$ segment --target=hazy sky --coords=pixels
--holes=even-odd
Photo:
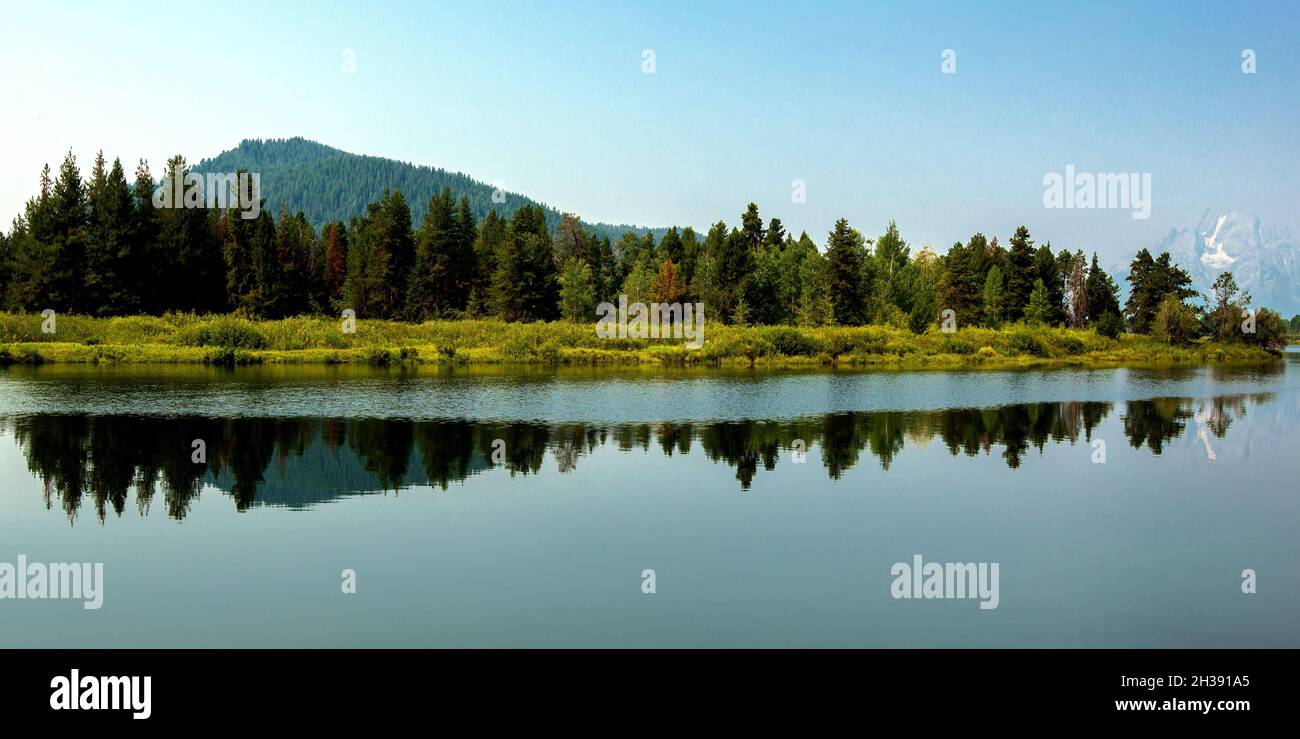
[[[462,171],[593,220],[651,225],[734,223],[749,200],[821,243],[838,216],[873,236],[894,218],[908,242],[943,247],[978,230],[1005,240],[1021,222],[1053,246],[1097,250],[1108,260],[1157,241],[1172,227],[1189,226],[1202,209],[1236,207],[1296,228],[1300,209],[1300,5],[1293,3],[1078,3],[1069,11],[1058,3],[674,2],[491,2],[35,3],[2,1],[0,38],[0,218],[6,226],[36,189],[42,163],[55,167],[70,147],[86,170],[98,148],[132,168],[142,156],[158,170],[170,153],[198,160],[252,138],[305,136],[343,149]],[[1134,221],[1127,210],[1054,210],[1043,207],[1044,176],[1071,164],[1086,172],[1150,172],[1152,216]],[[806,181],[807,203],[791,203],[791,181]],[[1242,73],[1242,49],[1255,50],[1257,73]],[[956,74],[942,73],[943,50],[956,52]],[[645,49],[654,50],[655,73],[642,73]],[[344,71],[345,49],[355,52],[355,72]]]

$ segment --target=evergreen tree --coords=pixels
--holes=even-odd
[[[559,316],[559,283],[550,236],[546,229],[545,214],[541,206],[525,206],[514,213],[498,254],[498,261],[492,282],[492,291],[497,314],[509,321],[550,320]]]
[[[722,242],[720,251],[716,256],[716,284],[719,302],[717,309],[720,318],[725,321],[733,321],[735,312],[747,294],[750,288],[750,277],[754,270],[754,251],[751,247],[750,236],[739,230],[733,229]]]
[[[1035,274],[1044,284],[1046,290],[1049,311],[1042,323],[1055,324],[1064,320],[1064,279],[1057,260],[1049,242],[1036,249],[1034,256]]]
[[[12,276],[13,261],[9,236],[0,229],[0,311],[9,309],[8,294],[8,289]],[[16,223],[10,233],[16,232],[17,228]]]
[[[1006,280],[1004,291],[1004,313],[1007,320],[1018,321],[1023,317],[1033,286],[1034,280],[1041,279],[1035,264],[1035,255],[1027,226],[1019,226],[1012,238],[1008,258]]]
[[[1097,255],[1094,251],[1086,282],[1086,292],[1087,316],[1089,323],[1096,324],[1104,315],[1112,314],[1117,318],[1120,314],[1120,308],[1118,300],[1118,287],[1112,278],[1103,270],[1099,266]]]
[[[97,157],[88,194],[90,211],[87,248],[85,286],[89,310],[98,315],[126,315],[140,311],[141,286],[134,282],[134,275],[143,265],[132,230],[134,207],[131,191],[119,160],[115,160],[110,171],[106,172],[102,153]]]
[[[891,322],[891,315],[898,314],[906,308],[910,308],[900,284],[909,259],[909,247],[901,238],[896,224],[891,219],[886,233],[876,240],[871,259],[874,280],[871,284],[870,316],[876,321],[886,323]]]
[[[325,245],[325,252],[323,270],[323,288],[321,304],[322,309],[333,311],[342,297],[347,268],[347,236],[346,227],[341,222],[335,221],[327,225],[324,239]]]
[[[559,277],[560,287],[560,309],[561,317],[568,321],[577,322],[594,320],[596,303],[596,290],[592,268],[587,262],[577,256],[571,256],[565,262]]]
[[[1047,323],[1051,318],[1053,310],[1049,295],[1049,291],[1042,279],[1036,279],[1023,314],[1024,322],[1031,325],[1038,325]]]
[[[136,255],[136,266],[129,278],[131,287],[139,297],[139,307],[147,313],[158,314],[166,309],[166,293],[157,287],[164,276],[160,266],[163,260],[159,243],[159,212],[153,202],[155,184],[147,162],[141,158],[137,165],[132,191],[132,197],[134,206],[131,230],[131,237]]]
[[[694,300],[702,303],[710,315],[721,318],[721,306],[724,300],[719,277],[720,272],[719,261],[728,233],[726,224],[720,220],[710,228],[700,249],[689,284],[689,292]]]
[[[1153,260],[1148,250],[1142,249],[1131,264],[1128,280],[1132,286],[1129,299],[1125,307],[1125,315],[1133,332],[1146,334],[1152,330],[1152,323],[1166,298],[1171,297],[1180,304],[1196,295],[1190,275],[1172,262],[1170,254],[1166,251]],[[1183,316],[1183,312],[1173,312],[1171,308],[1165,315],[1170,321],[1179,322]]]
[[[51,272],[45,301],[47,306],[63,312],[84,312],[87,307],[83,299],[88,213],[86,193],[74,155],[69,151],[61,165],[49,196],[49,262],[46,268]]]
[[[1154,259],[1148,250],[1143,248],[1136,255],[1130,265],[1129,273],[1126,279],[1130,285],[1129,296],[1124,307],[1124,317],[1134,333],[1147,333],[1159,304],[1159,297],[1153,293],[1153,283],[1150,278],[1154,265]]]
[[[696,266],[699,258],[701,247],[696,233],[693,228],[689,226],[683,229],[681,237],[682,253],[682,259],[679,263],[683,282],[689,286],[693,285]]]
[[[215,228],[216,221],[205,207],[201,186],[191,182],[191,170],[182,156],[176,156],[169,160],[165,182],[181,194],[181,198],[165,198],[158,212],[158,245],[153,257],[161,272],[159,285],[164,301],[163,309],[202,312],[214,312],[224,310],[227,304],[226,283],[226,266]]]
[[[956,314],[958,325],[963,326],[978,325],[982,316],[981,293],[985,279],[979,270],[979,261],[984,257],[976,250],[981,248],[974,245],[968,246],[956,241],[944,259],[939,288],[941,307],[945,309],[952,309]]]
[[[753,255],[754,268],[748,282],[748,289],[744,296],[747,304],[750,308],[749,317],[754,323],[765,325],[778,325],[786,322],[788,316],[785,311],[786,304],[782,295],[782,253],[781,246],[764,242],[755,251]]]
[[[849,326],[862,324],[865,320],[865,304],[862,280],[862,264],[865,248],[861,235],[849,226],[847,220],[839,219],[829,236],[826,256],[829,288],[833,320],[836,324]]]
[[[494,312],[495,308],[491,286],[498,264],[498,255],[505,238],[507,223],[493,211],[488,211],[478,231],[473,244],[473,251],[475,263],[474,278],[472,282],[468,302],[467,313],[472,317],[481,317]]]
[[[982,292],[984,326],[995,328],[1000,325],[1005,315],[1005,301],[1002,272],[995,263],[988,271]]]
[[[686,293],[686,287],[675,264],[670,260],[665,260],[660,266],[658,273],[650,285],[649,294],[650,301],[662,304],[676,304],[682,301]]]
[[[667,231],[664,236],[659,245],[659,252],[660,258],[667,261],[671,261],[675,265],[681,265],[684,259],[684,247],[682,239],[678,232],[678,229],[674,226]]]
[[[456,273],[466,259],[458,252],[462,247],[462,239],[450,189],[445,189],[431,198],[423,221],[415,236],[415,258],[406,305],[406,314],[409,319],[419,321],[444,317],[464,307],[464,296],[459,294],[460,276]]]
[[[936,322],[939,309],[937,299],[942,268],[939,259],[927,244],[917,253],[916,257],[905,267],[908,304],[908,326],[915,333],[925,333],[928,327]]]
[[[822,326],[831,324],[834,320],[834,308],[831,297],[828,262],[804,232],[799,242],[807,241],[811,249],[804,248],[802,260],[799,265],[799,301],[796,315],[798,326]]]
[[[404,311],[409,276],[414,264],[414,239],[411,229],[410,210],[400,190],[386,191],[378,203],[372,203],[364,220],[349,231],[358,236],[355,243],[359,263],[355,269],[350,265],[349,276],[364,280],[353,293],[365,297],[356,309],[358,316],[392,319],[399,317]]]
[[[745,245],[751,249],[755,249],[763,242],[765,235],[762,219],[759,214],[757,204],[750,202],[741,219],[741,229]]]
[[[764,246],[780,250],[786,245],[787,235],[780,218],[772,218],[764,235],[763,242]]]

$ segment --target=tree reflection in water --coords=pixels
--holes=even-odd
[[[838,479],[869,454],[886,471],[907,446],[925,446],[937,437],[953,456],[998,453],[1009,468],[1017,468],[1028,451],[1053,444],[1089,442],[1096,427],[1116,409],[1111,402],[1051,402],[964,409],[838,413],[786,421],[737,421],[682,423],[565,424],[317,418],[239,418],[36,415],[0,420],[13,431],[32,473],[42,481],[48,507],[57,504],[74,520],[88,497],[98,519],[123,511],[133,490],[139,512],[148,513],[160,492],[166,516],[182,520],[205,484],[225,491],[241,511],[255,504],[306,508],[343,496],[424,486],[440,489],[499,466],[512,476],[538,474],[549,451],[559,474],[575,471],[582,457],[605,445],[626,452],[657,447],[665,457],[690,453],[697,445],[707,459],[734,467],[742,491],[748,489],[759,469],[771,470],[801,442],[806,450],[817,446],[828,477]],[[1271,401],[1271,393],[1194,400],[1177,397],[1119,403],[1122,428],[1132,447],[1159,455],[1167,442],[1185,435],[1191,422],[1210,459],[1215,458],[1210,437],[1223,438],[1234,420],[1244,416],[1249,405]],[[205,440],[206,463],[191,462],[191,440]]]

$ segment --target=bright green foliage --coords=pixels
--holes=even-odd
[[[570,257],[564,264],[559,277],[560,286],[560,309],[561,317],[570,321],[593,321],[597,304],[595,283],[591,265],[577,257]]]
[[[1024,310],[1023,317],[1025,323],[1032,325],[1040,325],[1049,323],[1053,313],[1053,308],[1049,295],[1049,291],[1042,279],[1036,279],[1032,288],[1028,302]]]

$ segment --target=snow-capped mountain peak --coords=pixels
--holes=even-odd
[[[1263,222],[1256,216],[1234,209],[1206,209],[1195,224],[1188,227],[1172,229],[1160,243],[1148,248],[1154,256],[1168,250],[1174,262],[1189,272],[1195,289],[1208,296],[1215,279],[1225,271],[1231,271],[1239,286],[1251,293],[1251,307],[1266,307],[1280,312],[1286,318],[1300,312],[1300,252],[1288,229],[1280,224]],[[1128,273],[1131,256],[1115,266],[1111,272],[1125,293],[1129,287],[1123,279]]]

